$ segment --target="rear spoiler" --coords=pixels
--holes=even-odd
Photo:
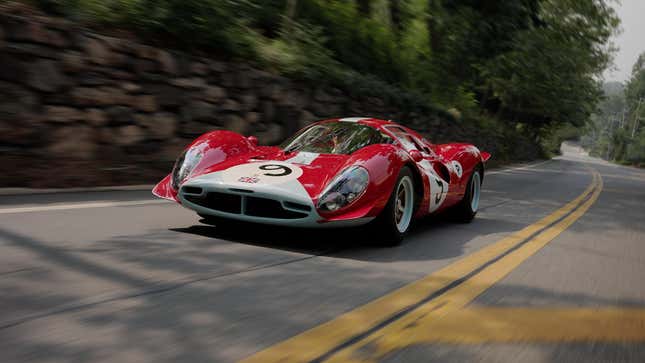
[[[481,152],[481,157],[483,162],[487,162],[491,157],[491,154],[487,152]]]

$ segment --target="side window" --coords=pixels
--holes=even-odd
[[[394,134],[396,138],[402,145],[406,150],[417,150],[423,153],[432,155],[432,153],[428,147],[424,144],[408,133],[405,129],[395,126],[387,127],[388,130]]]
[[[421,151],[418,146],[410,136],[405,134],[399,134],[401,135],[397,135],[399,140],[403,145],[406,150],[413,150],[415,149]]]
[[[421,141],[414,137],[413,138],[419,150],[428,155],[435,155],[430,148],[429,148],[424,140]]]
[[[407,150],[412,150],[417,148],[414,142],[410,139],[405,130],[399,127],[393,126],[389,126],[385,128],[393,134],[396,140]]]

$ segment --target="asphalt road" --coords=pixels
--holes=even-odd
[[[564,361],[645,361],[645,171],[612,165],[588,157],[568,146],[564,157],[520,168],[490,172],[485,178],[480,212],[474,222],[463,226],[438,217],[419,222],[400,248],[379,248],[371,245],[357,230],[306,231],[250,226],[231,234],[200,223],[197,216],[175,204],[154,200],[147,191],[42,194],[0,197],[0,362],[140,362],[341,361],[423,362],[430,361],[539,362]]]

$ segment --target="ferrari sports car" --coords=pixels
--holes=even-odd
[[[154,187],[153,192],[156,196],[176,201],[217,226],[233,220],[296,227],[329,227],[367,225],[383,244],[395,245],[401,242],[414,219],[449,209],[461,221],[469,223],[477,213],[485,164],[491,154],[479,151],[474,145],[462,143],[433,144],[418,133],[397,123],[371,118],[352,117],[326,120],[309,125],[279,146],[259,146],[257,138],[244,136],[230,131],[219,130],[206,133],[192,142],[178,158],[171,173]]]

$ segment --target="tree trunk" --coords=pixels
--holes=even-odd
[[[388,1],[390,17],[392,26],[397,35],[402,31],[401,7],[400,0],[390,0]]]
[[[294,25],[294,21],[296,10],[297,4],[297,0],[286,0],[285,16],[283,26],[283,30],[285,34],[289,34],[292,32]]]
[[[368,17],[371,15],[371,0],[357,0],[358,9],[361,14]]]
[[[430,47],[433,53],[439,52],[441,48],[442,44],[442,39],[439,29],[440,28],[438,20],[439,18],[439,12],[441,8],[441,0],[428,0],[428,11],[427,24],[430,41]]]

